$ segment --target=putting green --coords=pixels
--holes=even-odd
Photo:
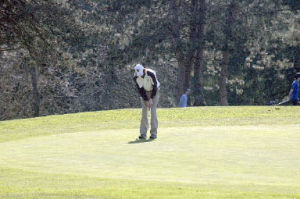
[[[135,130],[109,130],[63,134],[37,137],[2,143],[0,145],[0,161],[2,166],[30,171],[58,174],[73,174],[94,177],[168,182],[232,184],[284,185],[289,186],[300,185],[300,131],[298,125],[281,126],[241,126],[219,127],[164,128],[160,129],[159,137],[156,141],[139,143],[134,141],[136,134]]]
[[[31,199],[35,198],[52,199],[78,198],[151,199],[197,199],[201,198],[214,199],[224,198],[237,199],[270,199],[279,198],[300,199],[300,114],[299,107],[247,107],[197,107],[182,109],[158,109],[159,125],[158,140],[143,142],[135,142],[138,133],[141,109],[129,109],[72,114],[34,118],[22,120],[0,121],[0,198],[17,199]]]

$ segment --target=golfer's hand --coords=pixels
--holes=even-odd
[[[153,103],[153,101],[150,97],[149,102],[150,107],[152,107]]]
[[[152,98],[151,100],[150,98],[147,102],[148,109],[149,108],[151,108],[153,104]]]

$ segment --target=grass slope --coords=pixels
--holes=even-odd
[[[30,119],[5,121],[0,122],[0,198],[131,198],[300,198],[300,109],[296,107],[201,107],[181,109],[159,109],[159,139],[152,142],[139,143],[134,141],[138,131],[141,110],[135,109],[105,111],[42,117]]]

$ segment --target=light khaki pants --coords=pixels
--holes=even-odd
[[[150,111],[151,111],[151,129],[150,131],[151,137],[157,138],[157,134],[158,122],[157,115],[156,111],[159,99],[159,90],[158,88],[156,95],[152,100],[153,100],[153,104]],[[147,138],[147,133],[149,125],[148,124],[148,108],[145,101],[141,97],[142,111],[142,117],[140,127],[140,133],[142,137]],[[147,96],[149,97],[151,96],[151,92],[146,92]]]

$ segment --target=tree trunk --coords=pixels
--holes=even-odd
[[[228,105],[227,96],[227,86],[226,80],[227,82],[227,77],[229,61],[229,52],[228,48],[224,51],[223,52],[223,62],[221,66],[221,74],[219,84],[220,103],[221,106],[226,106]]]
[[[38,88],[38,75],[37,66],[35,65],[36,66],[31,66],[30,69],[31,78],[32,82],[33,94],[33,109],[34,115],[32,116],[37,117],[39,116],[39,114],[40,98]]]
[[[177,97],[179,100],[179,97],[183,94],[184,90],[185,78],[184,57],[182,49],[181,41],[180,36],[180,29],[178,15],[178,6],[176,5],[176,1],[171,1],[170,8],[172,9],[173,19],[172,32],[174,40],[174,44],[176,48],[176,56],[178,63],[177,83]]]
[[[196,0],[200,2],[196,4],[198,8],[197,11],[197,15],[196,22],[197,26],[196,31],[196,37],[199,43],[196,47],[195,57],[195,61],[193,62],[194,68],[194,83],[193,88],[194,86],[193,93],[195,100],[194,105],[198,106],[201,105],[207,105],[204,95],[203,90],[204,90],[203,85],[203,64],[204,44],[204,31],[205,27],[206,7],[206,1],[204,0]]]
[[[185,84],[185,75],[184,60],[183,55],[179,52],[177,51],[178,68],[177,81],[178,90],[177,91],[177,97],[179,100],[179,97],[183,94],[185,89],[184,90]]]
[[[219,84],[220,104],[222,106],[226,106],[228,105],[227,92],[227,88],[228,70],[229,65],[230,49],[233,48],[229,45],[232,40],[232,28],[234,21],[234,15],[236,4],[236,0],[232,0],[228,7],[226,12],[225,23],[224,29],[223,29],[225,36],[224,46],[222,51],[223,55],[223,60],[221,66],[221,71]]]
[[[203,90],[204,90],[203,85],[203,73],[202,75],[203,69],[203,50],[201,47],[197,52],[196,58],[194,66],[194,74],[195,78],[194,81],[194,87],[193,91],[195,98],[195,100],[194,105],[197,106],[203,105],[207,105],[204,95]]]
[[[185,77],[184,80],[183,91],[186,91],[190,86],[190,80],[192,68],[192,64],[193,56],[194,53],[193,52],[189,52],[185,61],[184,70]]]
[[[191,2],[190,11],[191,15],[189,25],[190,32],[189,35],[189,48],[186,56],[185,63],[185,75],[184,90],[188,90],[186,89],[190,87],[190,80],[192,68],[192,65],[195,54],[197,47],[197,16],[199,11],[198,0],[192,0]]]

